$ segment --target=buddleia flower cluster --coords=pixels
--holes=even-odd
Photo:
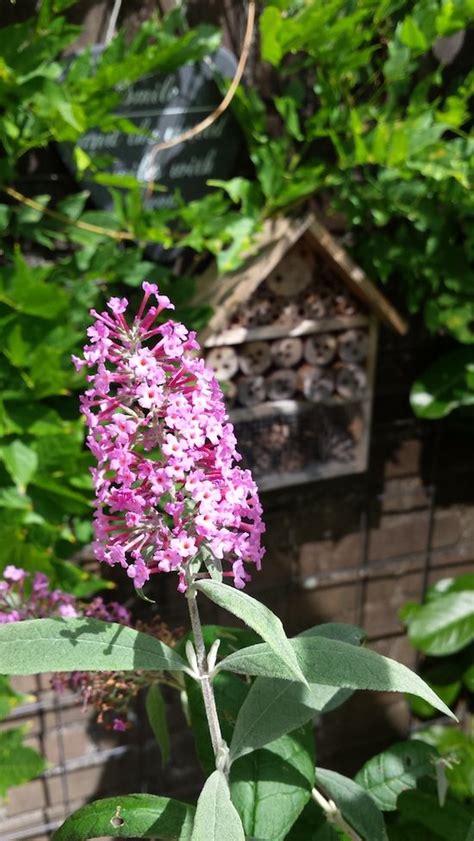
[[[57,617],[66,619],[77,618],[83,616],[126,625],[130,624],[130,612],[115,601],[106,605],[101,597],[96,597],[89,603],[78,601],[76,597],[59,589],[52,589],[48,578],[44,573],[38,572],[31,574],[23,569],[10,564],[4,568],[0,582],[0,624],[21,621],[28,619]]]
[[[94,552],[98,560],[125,568],[139,590],[154,573],[176,572],[179,578],[178,589],[184,592],[201,562],[212,564],[233,579],[235,586],[242,589],[250,578],[249,565],[259,570],[263,553],[261,538],[264,528],[257,489],[250,472],[237,466],[236,438],[227,417],[222,392],[213,373],[197,355],[199,348],[195,335],[182,324],[171,320],[157,323],[165,310],[174,308],[167,297],[160,294],[155,284],[143,283],[143,298],[135,316],[129,318],[127,298],[111,298],[106,312],[90,311],[96,322],[87,330],[90,342],[84,349],[84,358],[73,358],[77,369],[86,366],[94,371],[87,377],[90,385],[82,399],[81,409],[88,426],[87,443],[98,464],[92,471],[96,497]]]

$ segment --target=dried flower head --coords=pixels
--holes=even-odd
[[[112,565],[121,564],[140,589],[153,573],[176,571],[179,576],[179,589],[185,590],[192,574],[191,562],[211,560],[218,565],[226,561],[230,567],[225,572],[240,589],[251,578],[244,564],[254,564],[259,570],[263,553],[261,538],[264,528],[256,486],[249,471],[237,467],[236,439],[227,417],[222,393],[213,373],[194,353],[199,347],[194,334],[179,322],[155,323],[164,310],[173,308],[168,298],[159,294],[155,284],[143,283],[144,296],[136,316],[130,322],[124,317],[129,304],[125,298],[112,298],[108,304],[110,312],[92,312],[96,322],[87,330],[91,343],[84,348],[84,359],[73,358],[77,369],[87,366],[96,370],[88,379],[91,385],[83,396],[81,410],[89,426],[88,445],[99,465],[92,472],[96,492],[95,557]]]

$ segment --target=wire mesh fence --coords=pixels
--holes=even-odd
[[[406,600],[421,600],[429,583],[439,578],[472,568],[473,504],[468,492],[469,465],[451,461],[452,475],[446,473],[447,444],[439,432],[425,441],[414,424],[403,424],[396,441],[376,440],[368,474],[264,494],[268,552],[262,572],[253,581],[250,590],[278,613],[291,633],[322,621],[349,621],[366,629],[370,643],[380,651],[416,667],[416,657],[408,645],[396,612]],[[124,737],[102,732],[82,710],[73,693],[54,694],[46,677],[31,679],[26,688],[37,696],[35,701],[17,709],[7,725],[32,722],[31,743],[43,751],[51,765],[40,779],[13,790],[0,815],[2,841],[46,841],[68,813],[90,799],[128,791],[157,791],[185,799],[194,797],[202,778],[194,756],[191,737],[174,695],[168,709],[173,748],[171,764],[164,771],[143,715],[138,718],[136,730]],[[363,704],[357,699],[330,716],[318,736],[318,756],[341,770],[355,770],[376,748],[404,735],[410,726],[409,712],[402,698],[366,700]],[[182,602],[168,576],[162,578],[158,600],[161,614],[171,627],[186,624]],[[228,623],[230,618],[210,604],[205,617],[207,622]],[[338,735],[341,726],[347,727],[344,756],[339,754]],[[371,711],[370,734],[365,726],[368,704]],[[381,442],[382,460],[377,457],[377,444]]]

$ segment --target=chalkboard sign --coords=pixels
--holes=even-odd
[[[213,124],[194,138],[176,146],[152,155],[153,145],[173,138],[197,124],[214,111],[223,97],[213,77],[216,71],[222,76],[233,77],[236,66],[235,56],[222,47],[210,60],[186,65],[170,75],[151,74],[126,88],[118,112],[143,129],[143,134],[128,134],[118,131],[104,133],[98,128],[90,131],[81,138],[78,145],[91,155],[111,155],[114,161],[109,171],[118,175],[133,175],[145,184],[152,181],[167,188],[167,192],[153,192],[148,201],[149,207],[162,208],[175,206],[173,192],[179,190],[184,200],[189,201],[203,196],[208,190],[206,183],[210,178],[225,179],[231,177],[242,139],[240,129],[229,109]],[[96,205],[108,209],[111,205],[110,193],[102,186],[91,182],[86,184]],[[65,157],[70,164],[71,159],[66,150]]]

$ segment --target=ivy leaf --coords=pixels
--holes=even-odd
[[[245,835],[239,815],[231,800],[229,788],[224,774],[216,769],[206,782],[197,803],[195,820],[191,840],[192,841],[245,841]]]
[[[183,671],[187,664],[173,649],[151,636],[121,625],[88,618],[74,619],[55,618],[26,620],[0,626],[0,674],[27,675],[60,671],[117,671],[141,669],[155,671]]]
[[[0,447],[0,457],[14,482],[18,490],[21,494],[25,494],[27,486],[35,474],[38,466],[38,457],[35,451],[26,445],[19,438],[10,444]]]
[[[400,40],[404,45],[417,52],[423,52],[427,50],[429,46],[427,39],[413,16],[407,16],[404,19],[399,29],[399,34]]]
[[[206,595],[209,599],[239,618],[243,621],[266,641],[278,659],[282,661],[292,675],[306,684],[306,680],[301,670],[291,645],[285,634],[281,621],[272,611],[252,597],[234,588],[215,581],[195,581],[195,588]]]
[[[24,745],[23,740],[25,731],[22,727],[0,732],[0,797],[4,797],[10,787],[19,785],[37,777],[47,766],[45,759],[33,749]]]
[[[444,417],[458,407],[474,405],[474,347],[470,346],[455,350],[441,357],[429,368],[424,373],[412,386],[410,397],[411,406],[417,416],[426,419],[438,419]]]
[[[169,735],[166,718],[166,706],[159,685],[155,683],[150,686],[146,696],[146,708],[147,716],[155,737],[160,748],[162,759],[162,765],[167,766],[170,756],[170,746]]]
[[[159,839],[162,841],[191,841],[192,829],[195,811],[194,807],[176,800],[147,794],[131,794],[94,801],[84,806],[71,815],[53,835],[53,841],[84,841],[105,836],[116,838],[128,838],[133,837]]]
[[[283,120],[286,128],[291,135],[291,136],[300,141],[305,140],[301,130],[298,108],[298,103],[290,96],[281,96],[274,99],[275,105]]]
[[[412,741],[406,741],[394,745],[385,751],[373,757],[360,769],[355,778],[356,782],[369,794],[379,808],[385,811],[395,810],[398,798],[402,791],[416,787],[418,779],[426,776],[434,778],[434,762],[438,753],[431,747],[420,742]]]
[[[382,814],[374,802],[361,786],[353,780],[331,770],[318,767],[316,771],[316,786],[321,787],[328,797],[335,802],[346,821],[364,838],[374,841],[388,841],[386,830]]]
[[[4,675],[0,675],[0,721],[6,718],[10,713],[14,709],[20,704],[34,700],[33,696],[30,696],[20,693],[13,689],[8,678]]]
[[[277,67],[283,55],[283,51],[279,37],[282,24],[282,19],[280,11],[270,4],[263,11],[260,17],[261,52],[263,60],[269,62]]]
[[[450,593],[426,604],[418,611],[409,625],[408,635],[410,640],[415,647],[426,654],[438,656],[445,656],[459,651],[474,640],[474,591],[461,591]]]
[[[310,798],[315,776],[314,769],[314,744],[312,727],[308,725],[284,736],[260,749],[236,761],[231,770],[230,779],[230,787],[233,801],[241,817],[246,834],[262,840],[279,841],[283,840]]]
[[[13,266],[0,277],[0,300],[9,307],[19,312],[47,320],[54,320],[66,309],[69,303],[69,296],[59,285],[48,282],[48,278],[52,270],[50,266],[44,267],[35,267],[33,271],[19,252],[15,252]]]

